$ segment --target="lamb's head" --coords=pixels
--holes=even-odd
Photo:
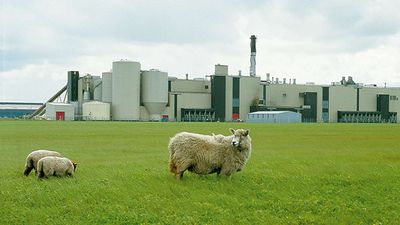
[[[232,146],[236,147],[240,147],[242,143],[247,141],[248,138],[249,140],[249,130],[245,129],[239,129],[235,130],[231,128],[230,127],[230,131],[233,135],[232,141],[231,142]]]

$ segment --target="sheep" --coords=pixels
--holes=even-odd
[[[55,151],[45,150],[37,150],[32,152],[27,156],[26,161],[24,173],[25,176],[28,176],[33,168],[35,170],[35,174],[37,174],[37,164],[40,159],[47,156],[56,156],[61,157],[63,156],[59,153]]]
[[[223,175],[228,177],[232,174],[239,171],[243,168],[250,156],[251,152],[251,139],[249,134],[249,130],[241,129],[233,130],[235,129],[230,128],[231,136],[227,136],[222,138],[213,136],[184,132],[179,133],[170,139],[168,147],[170,155],[170,159],[169,164],[170,172],[174,173],[177,179],[181,179],[186,170],[197,174],[204,175],[215,173],[219,176]]]
[[[46,156],[38,161],[37,167],[38,171],[38,178],[47,178],[50,176],[57,176],[61,177],[68,176],[73,176],[77,166],[77,164],[70,160],[70,159],[62,157],[50,156]]]

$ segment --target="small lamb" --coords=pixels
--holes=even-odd
[[[77,166],[77,164],[72,161],[68,158],[51,156],[47,156],[39,160],[37,165],[38,173],[38,178],[43,178],[43,177],[47,178],[51,176],[57,176],[62,177],[69,176],[73,176]]]

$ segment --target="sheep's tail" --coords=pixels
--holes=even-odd
[[[31,159],[27,159],[25,167],[24,174],[26,176],[28,176],[33,168],[34,168],[33,165],[33,160]]]
[[[43,166],[43,161],[41,160],[39,160],[37,165],[38,177],[39,178],[40,178],[44,177]]]

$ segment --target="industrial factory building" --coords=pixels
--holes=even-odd
[[[268,73],[263,80],[256,75],[255,60],[256,52],[255,43],[256,39],[254,34],[251,38],[250,75],[246,76],[241,74],[230,74],[228,66],[219,64],[215,65],[214,74],[206,75],[202,78],[188,79],[178,79],[158,70],[142,70],[140,62],[122,60],[113,62],[111,72],[104,72],[101,77],[89,75],[80,76],[79,71],[68,71],[68,84],[49,100],[53,100],[64,91],[68,94],[65,104],[57,104],[47,103],[47,107],[36,110],[30,117],[34,117],[45,113],[45,118],[53,120],[62,119],[91,120],[138,121],[249,121],[264,122],[259,119],[266,118],[276,122],[278,118],[290,118],[284,120],[298,122],[300,117],[302,122],[317,122],[388,123],[398,123],[397,116],[400,111],[400,88],[377,87],[376,85],[366,85],[355,83],[351,77],[344,78],[339,82],[333,82],[329,85],[297,84],[295,79],[285,79],[271,78]],[[267,113],[273,111],[277,113]]]

